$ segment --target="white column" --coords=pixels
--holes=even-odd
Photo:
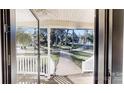
[[[47,28],[47,36],[48,48],[48,79],[50,76],[50,35],[51,29],[49,28]]]

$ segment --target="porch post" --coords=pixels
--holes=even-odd
[[[49,28],[47,28],[47,34],[48,38],[47,36],[48,48],[48,78],[50,78],[50,35],[51,29]]]

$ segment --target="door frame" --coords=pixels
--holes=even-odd
[[[16,70],[15,66],[13,66],[16,65],[16,59],[15,54],[16,56],[15,51],[16,53],[15,48],[15,25],[14,21],[15,23],[15,16],[14,12],[15,14],[14,10],[6,9],[1,9],[0,12],[1,22],[0,27],[1,25],[1,31],[0,35],[1,34],[0,38],[1,42],[1,56],[2,72],[2,83],[4,84],[8,84],[15,83],[16,81]],[[11,64],[15,64],[13,65]]]
[[[95,55],[94,53],[95,57],[95,72],[94,76],[95,78],[94,83],[97,84],[106,84],[111,83],[111,74],[112,66],[111,68],[112,62],[112,24],[113,26],[112,21],[113,21],[112,18],[113,18],[112,15],[112,10],[108,9],[96,9],[95,28]]]

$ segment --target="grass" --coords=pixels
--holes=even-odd
[[[53,61],[58,63],[59,61],[60,53],[58,52],[54,53],[53,54],[52,52],[51,57]]]
[[[81,69],[82,61],[88,60],[87,59],[92,56],[92,54],[90,53],[88,53],[80,51],[71,51],[70,53],[74,54],[71,56],[74,63],[80,67]]]
[[[72,54],[82,56],[87,57],[91,57],[92,55],[93,54],[81,51],[71,51]]]
[[[73,47],[71,46],[67,46],[63,45],[58,47],[61,49],[66,50],[75,49],[80,47],[80,45],[74,45]]]
[[[60,49],[67,50],[68,50],[72,47],[68,46],[60,46]]]
[[[76,49],[81,47],[81,45],[75,45],[71,48],[74,49]]]

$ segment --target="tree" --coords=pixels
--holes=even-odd
[[[88,39],[92,44],[93,42],[93,34],[88,34],[87,40]]]
[[[65,42],[65,33],[66,33],[65,29],[52,29],[51,32],[50,36],[51,38],[51,46],[55,45],[56,47],[59,43],[59,45],[63,45]]]
[[[67,41],[68,31],[70,30],[67,29],[65,37],[65,45],[67,45]]]
[[[47,45],[47,29],[43,28],[40,28],[39,37],[39,43],[41,48],[44,49]],[[33,34],[34,45],[33,43],[33,45],[35,49],[38,49],[38,34],[36,30]]]
[[[42,29],[41,27],[39,35],[40,41],[40,45],[43,46],[47,46],[47,29]]]
[[[21,46],[24,48],[26,48],[27,45],[31,44],[32,40],[31,35],[28,33],[23,32],[25,31],[20,31],[23,29],[19,30],[21,29],[18,29],[16,35],[16,40],[17,44],[23,45]]]
[[[52,29],[51,32],[51,46],[55,45],[55,46],[59,45],[63,45],[67,46],[67,45],[71,46],[72,45],[73,46],[75,42],[76,44],[79,40],[79,37],[77,35],[74,30],[64,29],[60,29],[56,28],[58,29]],[[70,33],[69,34],[70,31],[74,31]]]

